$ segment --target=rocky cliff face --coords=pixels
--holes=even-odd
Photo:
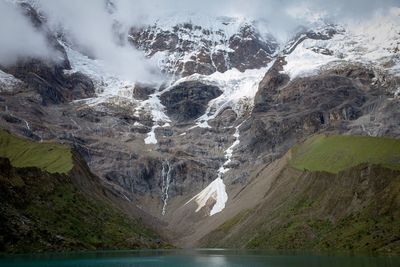
[[[257,27],[256,22],[249,21],[232,18],[221,18],[196,17],[185,20],[183,19],[179,20],[159,21],[155,24],[139,28],[132,28],[130,31],[129,40],[135,47],[145,51],[148,56],[158,61],[162,70],[177,75],[188,76],[196,73],[209,75],[217,71],[224,72],[232,68],[236,68],[242,71],[249,69],[256,69],[266,66],[272,59],[278,48],[278,44],[272,35],[260,32]]]
[[[248,134],[245,138],[245,145],[257,154],[264,154],[268,151],[274,160],[275,156],[279,157],[300,140],[314,133],[328,131],[326,132],[370,134],[375,130],[368,130],[369,126],[375,122],[370,117],[381,116],[384,121],[380,130],[396,137],[399,133],[392,127],[398,123],[398,117],[392,115],[398,113],[394,110],[384,114],[377,110],[394,108],[392,99],[387,97],[388,92],[380,86],[376,87],[373,82],[376,74],[370,69],[363,66],[350,64],[342,65],[339,69],[323,71],[319,75],[315,76],[296,79],[291,81],[289,76],[280,72],[285,64],[285,59],[278,59],[262,80],[255,99],[255,104],[250,121],[248,122],[249,128]]]
[[[280,44],[268,33],[262,31],[259,22],[240,20],[236,18],[213,18],[211,23],[207,20],[176,20],[163,18],[153,25],[131,28],[127,36],[119,36],[121,42],[125,42],[143,51],[150,60],[158,62],[161,71],[171,74],[161,86],[148,83],[134,83],[109,72],[96,60],[85,55],[74,46],[48,32],[49,42],[64,58],[59,62],[29,59],[12,66],[0,67],[0,125],[13,132],[38,141],[50,140],[69,144],[81,154],[92,171],[114,190],[125,206],[129,206],[159,219],[156,223],[166,236],[183,246],[195,246],[202,237],[242,209],[240,202],[254,204],[250,198],[235,199],[240,191],[248,187],[265,167],[273,173],[279,169],[277,163],[293,145],[316,133],[400,137],[400,130],[398,54],[394,48],[395,42],[380,41],[382,45],[375,46],[375,31],[355,32],[350,28],[322,23],[313,28],[301,29],[289,42]],[[23,5],[35,26],[47,32],[46,24],[31,7]],[[394,32],[389,31],[394,40],[400,39]]]
[[[167,112],[168,116],[176,121],[179,122],[196,119],[205,113],[207,109],[208,103],[222,94],[222,92],[217,86],[207,85],[199,82],[191,81],[189,82],[184,82],[175,86],[171,88],[166,92],[161,95],[160,99],[162,104],[166,107]]]

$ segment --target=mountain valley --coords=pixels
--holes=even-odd
[[[119,47],[125,51],[139,52],[156,67],[157,79],[136,82],[113,70],[106,61],[93,55],[77,42],[67,28],[55,27],[36,1],[11,1],[46,39],[48,46],[58,54],[58,60],[36,57],[21,58],[13,64],[0,64],[0,180],[1,184],[0,247],[2,251],[14,252],[120,248],[208,247],[217,248],[296,249],[400,254],[400,238],[400,7],[394,7],[384,16],[377,15],[363,24],[336,24],[320,19],[297,29],[283,42],[268,29],[268,22],[240,17],[177,14],[158,18],[156,22],[137,25],[124,25],[115,19],[112,30]],[[115,14],[113,1],[106,1],[109,15]]]

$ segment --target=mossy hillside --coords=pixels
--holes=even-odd
[[[73,156],[70,149],[66,146],[50,143],[37,143],[16,137],[5,131],[0,131],[0,245],[0,252],[25,252],[108,249],[157,248],[166,246],[155,232],[146,227],[141,221],[125,214],[107,200],[105,195],[100,195],[103,189],[77,154]],[[95,191],[98,185],[98,194],[89,195],[79,186],[90,186],[90,190]],[[79,183],[76,183],[76,175],[79,175]]]
[[[87,249],[108,248],[132,248],[157,247],[156,243],[151,242],[158,237],[152,232],[146,228],[139,222],[131,219],[127,217],[113,207],[101,202],[91,200],[75,189],[72,184],[65,184],[56,187],[54,192],[42,197],[42,201],[34,201],[27,206],[24,214],[36,222],[40,231],[46,231],[52,234],[63,238],[68,241],[65,244],[67,250],[70,244],[72,248],[76,246]],[[49,207],[45,210],[43,206]]]
[[[148,228],[139,220],[130,218],[108,203],[99,199],[91,198],[78,189],[67,175],[44,172],[36,168],[18,168],[8,167],[4,162],[5,158],[0,158],[0,188],[1,192],[0,199],[2,204],[0,208],[0,251],[7,252],[29,252],[52,251],[80,250],[154,248],[165,246],[156,234]],[[6,171],[11,168],[12,172]]]
[[[71,149],[68,146],[60,144],[45,142],[41,143],[35,142],[15,136],[3,130],[0,130],[0,157],[4,157],[8,158],[13,166],[18,167],[36,167],[51,173],[66,173],[72,169],[73,165]]]
[[[378,166],[362,165],[338,174],[332,174],[325,172],[307,172],[297,178],[292,179],[297,181],[290,185],[285,183],[261,205],[241,213],[221,225],[202,239],[201,243],[202,247],[216,247],[262,249],[306,250],[323,251],[350,251],[370,253],[400,255],[400,249],[400,172]],[[282,187],[288,188],[290,195],[282,194]],[[290,169],[283,176],[294,173]]]
[[[244,210],[222,224],[216,229],[213,231],[211,236],[206,236],[202,242],[207,244],[207,247],[219,247],[219,241],[231,233],[234,228],[242,223],[253,211],[254,210]],[[232,243],[233,247],[237,247],[237,245]]]
[[[275,216],[279,216],[281,223],[268,227],[260,225],[259,230],[249,241],[246,245],[246,248],[252,248],[297,249],[307,250],[330,251],[356,251],[360,252],[394,254],[398,255],[400,252],[400,245],[398,241],[400,237],[400,223],[399,219],[400,213],[396,211],[397,207],[390,202],[394,195],[390,195],[378,197],[380,201],[373,201],[356,212],[349,214],[342,218],[337,219],[327,214],[322,215],[315,212],[322,208],[320,199],[309,196],[305,196],[300,199],[294,199],[285,205]],[[398,193],[400,183],[397,182],[395,191]]]
[[[293,167],[300,170],[323,171],[334,173],[345,170],[363,163],[376,164],[380,164],[385,167],[393,169],[400,170],[400,140],[396,139],[361,136],[353,136],[333,135],[329,136],[323,135],[318,135],[292,148],[292,158],[289,164]]]

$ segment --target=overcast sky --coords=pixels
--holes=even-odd
[[[269,18],[281,21],[292,15],[290,11],[294,9],[308,9],[315,12],[322,13],[329,18],[339,19],[351,17],[365,17],[369,16],[379,9],[383,10],[393,6],[400,6],[400,0],[304,0],[138,0],[134,1],[126,0],[113,0],[129,8],[125,10],[136,10],[136,15],[144,15],[150,18],[165,13],[180,11],[187,12],[199,12],[208,13],[214,15],[241,16],[245,16],[255,18]]]
[[[160,17],[174,13],[196,12],[216,16],[239,16],[254,19],[262,19],[268,22],[274,34],[283,39],[288,33],[301,24],[306,24],[322,17],[334,22],[341,22],[352,19],[357,20],[367,19],[377,12],[385,12],[391,7],[400,5],[400,0],[265,0],[110,0],[116,3],[117,8],[112,16],[105,9],[105,0],[37,0],[35,1],[47,18],[51,27],[61,26],[67,30],[70,38],[93,55],[107,62],[109,66],[130,79],[136,79],[149,80],[154,79],[155,68],[145,59],[141,53],[127,46],[118,46],[115,42],[111,29],[114,19],[121,21],[126,27],[145,22],[150,22]],[[43,34],[36,31],[18,9],[7,0],[0,0],[0,64],[12,64],[19,58],[24,56],[45,57],[50,57],[55,54],[46,44]]]

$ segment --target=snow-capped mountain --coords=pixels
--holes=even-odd
[[[138,28],[132,28],[128,37],[131,43],[137,48],[145,51],[146,55],[155,60],[163,71],[177,75],[187,76],[195,73],[209,75],[217,71],[224,72],[229,69],[235,68],[241,71],[248,69],[256,69],[264,66],[271,61],[279,48],[276,40],[267,32],[263,32],[256,21],[250,21],[242,18],[214,17],[195,15],[183,17],[180,13],[172,17],[159,19],[155,24]]]
[[[340,64],[346,62],[359,63],[385,69],[394,74],[398,74],[399,62],[399,38],[400,8],[392,8],[389,14],[385,15],[376,15],[369,21],[361,23],[352,22],[345,25],[330,25],[323,27],[317,25],[316,27],[305,31],[294,38],[289,44],[285,50],[288,63],[284,70],[291,74],[292,78],[303,74],[308,75],[313,74],[312,70],[320,70],[322,66],[331,67],[332,63]]]
[[[37,23],[37,30],[47,32],[49,44],[64,56],[63,61],[49,61],[34,58],[5,67],[0,65],[0,89],[1,125],[5,128],[35,140],[45,141],[51,140],[70,144],[84,157],[92,171],[117,192],[120,199],[165,222],[167,231],[178,244],[192,245],[224,221],[259,204],[268,192],[246,191],[260,183],[269,188],[270,184],[263,184],[258,177],[266,169],[277,176],[288,156],[289,149],[299,142],[318,133],[399,137],[400,47],[400,8],[392,8],[388,14],[377,16],[367,22],[334,24],[319,21],[308,27],[299,27],[286,42],[279,42],[268,30],[267,22],[235,17],[215,17],[196,14],[161,17],[151,24],[135,25],[123,25],[130,30],[118,32],[118,48],[142,54],[148,63],[157,66],[160,80],[134,81],[114,71],[104,58],[96,58],[59,28],[53,33],[43,14],[24,2],[25,15]],[[108,12],[112,13],[113,7],[109,1]]]

